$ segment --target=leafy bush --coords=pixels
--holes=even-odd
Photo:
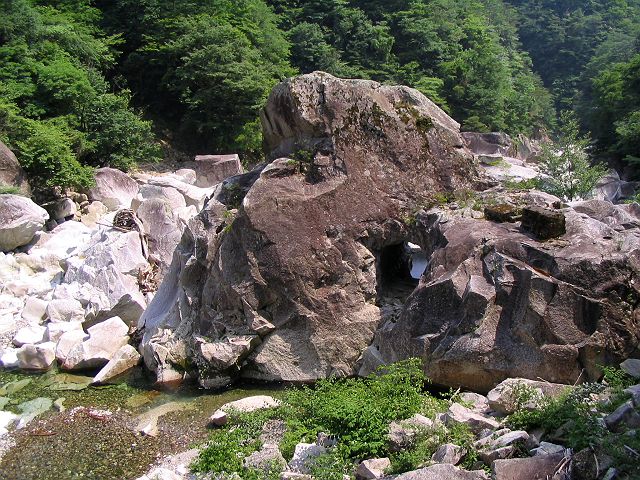
[[[597,183],[607,171],[606,167],[600,164],[591,165],[587,149],[591,140],[586,136],[580,136],[578,122],[573,114],[566,112],[561,115],[561,135],[557,141],[544,144],[540,161],[541,172],[548,176],[540,181],[542,190],[564,199],[571,200],[587,197],[591,192]]]

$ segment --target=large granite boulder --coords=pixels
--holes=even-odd
[[[15,155],[4,143],[0,142],[0,185],[11,186],[18,188],[22,193],[27,195],[30,194],[30,187],[25,173],[18,161]]]
[[[364,357],[363,375],[379,364],[416,356],[425,359],[426,374],[436,383],[486,392],[508,377],[519,377],[565,384],[597,379],[601,373],[597,365],[615,365],[636,352],[640,336],[640,223],[640,208],[636,205],[617,205],[593,199],[562,210],[566,221],[566,233],[559,238],[547,241],[539,240],[512,223],[498,223],[466,217],[459,212],[435,209],[418,216],[417,222],[422,232],[422,240],[412,240],[421,245],[431,259],[417,289],[411,294],[398,321],[383,325]],[[534,193],[519,197],[522,204],[538,204],[544,197]]]
[[[49,217],[48,213],[28,198],[19,195],[3,194],[0,197],[0,251],[5,252],[13,250],[21,246],[27,245],[34,237],[37,232],[43,229],[45,222]]]
[[[284,81],[271,93],[262,116],[265,143],[274,161],[247,175],[254,181],[246,190],[232,187],[243,182],[228,183],[227,205],[212,199],[186,229],[164,281],[138,325],[145,330],[141,347],[146,365],[157,373],[159,382],[178,382],[184,369],[195,369],[203,386],[221,387],[239,375],[253,379],[303,381],[333,375],[354,375],[361,352],[370,344],[381,317],[380,307],[376,305],[378,278],[377,264],[385,247],[401,244],[407,232],[411,211],[438,192],[470,187],[477,177],[475,164],[460,135],[459,125],[419,92],[410,88],[385,86],[369,81],[340,79],[318,72]]]
[[[114,211],[123,208],[130,208],[133,199],[137,196],[139,187],[136,181],[123,172],[119,170],[111,168],[98,168],[95,173],[95,185],[88,191],[88,196],[91,201],[98,201],[105,205],[109,210]]]

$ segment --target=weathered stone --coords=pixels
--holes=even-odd
[[[74,201],[69,198],[64,198],[56,200],[43,204],[42,207],[49,213],[50,219],[58,221],[64,221],[68,217],[72,217],[76,215],[77,211],[77,207]]]
[[[94,383],[105,383],[138,365],[140,362],[142,357],[133,346],[127,344],[120,348],[107,363],[98,373],[93,380]]]
[[[145,184],[140,187],[139,198],[133,199],[132,208],[139,217],[140,215],[137,211],[140,205],[145,201],[154,199],[163,201],[169,205],[171,210],[175,210],[186,206],[186,202],[184,196],[176,189],[172,187]]]
[[[6,369],[11,369],[19,367],[19,361],[17,355],[18,349],[8,347],[0,352],[0,366]]]
[[[48,213],[28,198],[17,195],[5,194],[0,194],[0,251],[7,252],[28,244],[33,239],[35,234],[43,229],[45,222],[49,217]]]
[[[233,411],[247,413],[263,409],[276,407],[281,404],[279,401],[270,396],[261,395],[243,398],[239,400],[227,403],[218,409],[210,418],[210,423],[217,426],[224,426],[227,422],[227,414]]]
[[[144,226],[144,230],[148,237],[149,253],[161,267],[163,275],[168,268],[171,262],[176,247],[180,241],[182,235],[182,231],[179,220],[176,215],[175,210],[180,207],[175,207],[166,201],[158,198],[153,198],[142,202],[137,211],[137,214]]]
[[[81,214],[80,221],[85,225],[91,228],[95,228],[100,220],[109,210],[102,202],[95,201],[85,206],[81,210]]]
[[[632,401],[627,401],[610,414],[604,419],[606,426],[612,431],[617,432],[640,427],[640,415],[634,407]]]
[[[620,364],[620,368],[626,373],[632,377],[636,379],[640,379],[640,359],[628,359]]]
[[[156,176],[158,177],[153,177],[148,180],[149,184],[154,185],[173,188],[182,194],[185,200],[187,206],[195,206],[198,211],[202,209],[207,199],[212,192],[212,189],[208,189],[197,187],[168,176]]]
[[[383,477],[389,479],[393,478],[396,480],[489,480],[487,474],[482,470],[468,471],[449,464],[437,464],[432,466],[413,471],[407,472],[394,477]]]
[[[106,365],[121,347],[127,344],[129,339],[128,334],[129,327],[118,317],[113,317],[88,329],[89,338],[80,343],[74,345],[69,351],[61,366],[63,368],[67,370],[76,370],[102,367]],[[66,333],[61,339],[65,337]]]
[[[18,364],[19,368],[27,370],[48,370],[53,364],[56,358],[55,350],[56,348],[56,344],[52,342],[45,342],[35,345],[27,344],[20,347],[16,353],[18,360]]]
[[[433,428],[434,422],[431,420],[419,414],[416,414],[412,417],[405,420],[391,422],[387,437],[388,447],[391,452],[397,452],[408,449],[415,443],[416,435],[421,431],[427,431]]]
[[[384,476],[385,471],[391,467],[391,463],[389,458],[374,458],[376,459],[363,460],[358,466],[355,473],[356,480],[371,480],[381,478]]]
[[[511,446],[502,446],[504,447],[491,448],[483,450],[478,453],[478,458],[487,465],[491,465],[495,460],[510,458],[515,451],[515,447]]]
[[[541,240],[546,240],[563,236],[566,232],[566,225],[565,216],[563,212],[559,210],[555,210],[533,206],[527,206],[522,211],[522,229],[531,233]]]
[[[471,405],[471,409],[479,413],[483,414],[487,413],[491,410],[488,399],[483,395],[471,392],[465,392],[460,395],[460,399],[465,403]]]
[[[13,344],[19,347],[26,344],[37,344],[42,342],[45,340],[46,328],[38,325],[33,325],[21,328],[16,334],[12,340]]]
[[[265,472],[274,473],[274,470],[281,471],[288,465],[279,448],[277,444],[264,444],[260,450],[253,453],[244,459],[243,463],[246,468],[250,468]]]
[[[136,196],[139,188],[137,182],[120,170],[109,168],[98,168],[95,173],[95,186],[90,189],[88,193],[89,200],[94,201],[98,201],[105,205],[111,211],[115,211],[122,208],[130,208],[132,201]]]
[[[310,463],[316,458],[327,452],[326,448],[315,444],[300,443],[296,445],[293,457],[288,466],[289,470],[298,473],[306,474],[310,473]]]
[[[395,321],[380,327],[370,348],[364,352],[362,365],[374,365],[415,357],[423,358],[426,375],[436,383],[486,392],[506,378],[519,377],[572,385],[579,381],[597,381],[601,375],[600,365],[616,365],[633,355],[640,338],[640,312],[630,296],[623,300],[615,291],[635,292],[640,271],[640,230],[636,227],[625,228],[623,214],[640,219],[640,214],[616,204],[601,220],[578,212],[571,207],[566,208],[567,235],[559,240],[540,242],[507,224],[479,221],[449,210],[437,209],[418,214],[415,225],[422,236],[423,249],[430,258],[429,267]],[[512,203],[547,204],[555,197],[519,192],[507,195]],[[360,375],[368,374],[372,370],[362,369]]]
[[[510,378],[502,382],[492,389],[487,395],[490,408],[502,414],[510,414],[514,412],[517,406],[518,396],[529,396],[527,404],[521,406],[531,409],[537,408],[541,400],[545,397],[550,397],[555,398],[571,387],[566,385],[520,378]]]
[[[465,449],[457,445],[448,443],[440,446],[432,456],[431,459],[432,462],[442,464],[449,464],[456,465],[459,463],[466,453]]]
[[[547,442],[540,442],[539,446],[531,450],[530,453],[534,456],[546,455],[562,453],[566,450],[564,446],[551,443]]]
[[[56,346],[56,359],[61,365],[65,361],[69,354],[77,345],[82,344],[82,342],[88,339],[88,335],[82,330],[72,330],[62,334],[60,337]]]
[[[484,215],[487,220],[499,222],[514,222],[518,220],[521,214],[520,210],[516,206],[508,204],[504,204],[493,205],[489,205],[484,207]]]
[[[4,143],[0,142],[0,185],[11,186],[20,189],[21,193],[28,195],[30,194],[30,187],[25,173],[13,152],[7,147]]]
[[[501,424],[493,418],[479,414],[457,403],[453,403],[446,412],[446,423],[459,423],[466,424],[473,432],[478,432],[486,428],[496,430]]]
[[[46,308],[46,315],[50,322],[56,323],[63,322],[83,322],[85,313],[82,304],[77,300],[70,298],[65,299],[54,299],[50,302],[48,304]]]
[[[48,302],[40,299],[36,297],[30,297],[26,299],[25,305],[22,311],[21,315],[23,319],[30,323],[39,324],[43,320],[45,315]]]
[[[480,155],[493,155],[495,154],[513,156],[516,152],[511,137],[505,133],[501,132],[488,133],[468,132],[463,132],[462,135],[469,149],[474,153]]]
[[[502,460],[497,460],[493,463],[494,479],[497,480],[558,480],[565,478],[565,474],[569,471],[569,466],[570,462],[566,461],[563,453],[548,455],[526,458],[522,458]],[[564,464],[564,468],[560,467]]]
[[[57,343],[60,339],[64,333],[75,330],[78,331],[82,331],[82,323],[78,321],[73,321],[71,322],[48,323],[46,327],[46,332],[44,337],[46,341],[54,342]]]
[[[195,184],[198,187],[210,187],[219,183],[229,177],[243,173],[243,169],[238,155],[200,155],[195,157],[194,167],[197,177]]]
[[[265,143],[273,163],[224,182],[217,193],[227,190],[226,206],[232,209],[241,206],[236,213],[212,201],[190,222],[164,281],[173,288],[160,289],[140,323],[146,328],[142,344],[146,366],[157,372],[191,361],[182,357],[197,350],[198,336],[216,341],[228,336],[245,335],[258,315],[275,327],[265,335],[240,366],[218,371],[196,361],[201,385],[219,377],[270,380],[308,381],[334,374],[355,375],[362,352],[371,342],[382,315],[376,303],[377,281],[376,260],[385,248],[403,243],[409,228],[403,222],[408,208],[426,195],[470,186],[478,177],[476,166],[461,137],[458,124],[416,90],[356,80],[342,80],[320,72],[288,80],[275,88],[262,115]],[[171,353],[168,365],[158,361],[157,351],[162,345]]]

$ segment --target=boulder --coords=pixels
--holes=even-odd
[[[102,217],[106,215],[109,210],[103,203],[98,201],[94,201],[87,205],[82,208],[81,211],[80,221],[85,225],[91,228],[95,228]]]
[[[231,412],[238,412],[247,413],[263,409],[276,407],[280,405],[279,401],[270,396],[262,395],[252,396],[227,403],[222,406],[210,417],[210,423],[217,426],[224,426],[227,422],[227,414]]]
[[[560,237],[566,233],[566,226],[564,212],[557,210],[533,206],[523,208],[522,215],[522,229],[531,233],[539,239],[544,240]]]
[[[620,368],[628,375],[636,379],[640,379],[640,359],[628,359],[620,364]]]
[[[19,347],[26,344],[35,344],[43,342],[45,338],[46,334],[46,328],[42,326],[38,325],[32,325],[23,327],[19,330],[17,332],[13,339],[13,344]]]
[[[432,462],[440,464],[446,464],[457,465],[467,452],[463,448],[457,445],[448,443],[440,446],[432,456],[431,459]]]
[[[615,432],[620,432],[629,429],[635,429],[640,428],[640,415],[634,406],[632,401],[627,401],[621,405],[613,412],[604,418],[604,421],[608,429]]]
[[[0,185],[15,187],[19,189],[22,194],[29,195],[30,193],[30,187],[25,173],[14,154],[4,143],[0,142]]]
[[[507,415],[512,413],[516,410],[518,398],[528,397],[526,404],[521,406],[533,410],[538,408],[540,401],[545,397],[550,397],[554,398],[571,388],[566,385],[521,378],[510,378],[502,382],[492,389],[487,395],[490,408],[500,413]]]
[[[97,201],[103,203],[110,211],[114,211],[124,208],[131,208],[132,201],[138,193],[139,188],[137,182],[123,172],[119,170],[111,168],[100,168],[95,171],[95,186],[89,190],[88,195],[90,201]]]
[[[70,298],[66,298],[64,299],[54,299],[50,302],[48,304],[46,308],[46,315],[50,322],[54,323],[67,322],[81,322],[84,320],[85,312],[81,303],[77,300]]]
[[[473,432],[477,433],[484,429],[490,429],[494,430],[501,426],[499,422],[492,418],[475,412],[457,403],[455,403],[450,406],[445,415],[445,424],[459,423],[467,425]]]
[[[20,347],[16,353],[18,360],[18,364],[19,368],[27,370],[48,370],[53,364],[56,358],[55,350],[56,348],[56,344],[52,342],[46,342],[35,345],[27,344]]]
[[[254,452],[243,460],[244,468],[255,469],[264,472],[274,473],[274,469],[278,471],[284,470],[287,464],[277,444],[264,444],[259,451]]]
[[[410,228],[403,221],[421,198],[440,192],[470,187],[478,177],[476,164],[460,135],[459,125],[419,92],[410,88],[385,86],[371,81],[338,79],[320,71],[287,80],[274,89],[261,116],[270,163],[223,183],[199,215],[190,221],[160,289],[138,324],[145,331],[142,346],[146,365],[162,377],[162,370],[177,371],[185,365],[195,365],[201,385],[220,385],[222,379],[246,378],[264,380],[308,381],[332,375],[357,374],[361,353],[370,343],[383,314],[376,302],[378,280],[384,277],[377,264],[384,250],[402,244]],[[209,363],[197,347],[203,337],[213,342],[226,338],[255,334],[263,341],[253,343],[243,363],[221,369]]]
[[[67,332],[75,330],[78,331],[82,331],[82,322],[78,321],[72,321],[70,322],[48,323],[46,327],[45,340],[48,341],[57,343],[63,335]]]
[[[194,164],[194,169],[197,176],[195,184],[198,187],[210,187],[219,183],[229,177],[244,173],[238,154],[230,155],[200,155],[195,157]]]
[[[48,302],[44,300],[40,299],[36,297],[30,297],[26,299],[24,307],[21,314],[22,318],[26,321],[33,324],[39,324],[43,320],[45,315]]]
[[[70,330],[70,331],[63,333],[60,337],[56,346],[56,350],[55,352],[57,361],[61,364],[64,363],[72,350],[89,338],[87,334],[82,330]]]
[[[468,147],[474,154],[481,155],[494,155],[515,156],[516,152],[513,142],[510,136],[502,132],[485,133],[471,132],[463,132],[462,135]]]
[[[316,458],[326,453],[327,449],[326,448],[315,444],[300,443],[296,445],[292,460],[288,463],[288,469],[296,473],[306,474],[310,473],[310,464]]]
[[[408,472],[392,477],[383,477],[387,479],[402,480],[489,480],[488,475],[482,470],[468,471],[454,466],[450,464],[437,464],[432,466],[413,471]]]
[[[66,370],[77,370],[99,368],[105,366],[123,346],[127,344],[129,340],[128,332],[129,328],[119,317],[113,317],[88,329],[89,338],[72,346],[62,363],[61,367]],[[61,338],[61,342],[65,337],[65,333]],[[58,351],[60,346],[59,342]]]
[[[166,201],[158,198],[143,201],[136,213],[143,224],[145,233],[148,235],[148,240],[149,254],[159,263],[163,275],[167,271],[171,261],[176,247],[180,241],[182,234],[181,222],[177,215],[176,209],[180,207],[175,207]]]
[[[356,480],[371,480],[384,477],[385,471],[391,467],[391,463],[389,458],[374,458],[376,459],[363,460],[358,466],[355,473]]]
[[[60,222],[64,222],[67,217],[72,217],[76,215],[77,211],[77,207],[74,201],[69,198],[62,198],[43,204],[42,207],[48,212],[51,219]]]
[[[30,243],[36,233],[42,230],[46,221],[49,217],[48,213],[28,198],[18,195],[0,194],[0,251],[7,252]]]
[[[489,405],[489,399],[483,395],[471,392],[465,392],[460,395],[460,400],[466,404],[469,404],[471,409],[478,413],[484,414],[489,413],[491,409]]]
[[[567,478],[570,463],[563,453],[558,454],[546,455],[527,458],[519,458],[500,460],[496,460],[493,464],[494,480],[559,480]]]
[[[186,206],[185,197],[176,189],[172,187],[145,184],[140,187],[139,196],[133,201],[132,208],[140,218],[140,215],[137,210],[144,201],[155,199],[160,200],[168,204],[170,209],[173,210]]]
[[[392,452],[399,452],[409,448],[415,443],[416,435],[422,431],[430,431],[434,426],[434,421],[419,414],[416,414],[410,418],[405,420],[391,422],[389,426],[389,431],[387,435],[388,448]]]
[[[141,356],[133,346],[127,344],[120,348],[94,378],[92,383],[105,383],[138,365],[141,360]]]
[[[212,188],[201,188],[179,180],[173,177],[167,176],[155,176],[148,179],[150,185],[173,188],[183,195],[187,206],[195,206],[198,211],[202,209],[208,198],[212,192]]]
[[[606,205],[606,209],[593,208],[593,203],[580,202],[562,210],[566,220],[566,234],[561,238],[543,242],[524,233],[510,224],[475,219],[445,208],[436,208],[416,215],[416,229],[422,234],[416,240],[429,259],[429,267],[397,318],[379,327],[372,345],[363,354],[361,375],[367,375],[377,365],[414,357],[423,358],[426,374],[434,383],[486,393],[507,378],[541,379],[547,382],[572,385],[579,381],[597,381],[601,375],[601,365],[616,365],[635,354],[640,338],[640,309],[637,302],[640,273],[640,229],[632,222],[640,220],[640,212],[623,205]],[[549,205],[559,199],[535,193],[504,193],[509,202],[529,205]]]

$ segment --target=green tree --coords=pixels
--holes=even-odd
[[[556,141],[544,144],[540,162],[541,172],[547,176],[541,181],[542,189],[561,198],[568,200],[575,200],[581,198],[587,198],[597,183],[607,171],[606,167],[600,164],[592,164],[587,150],[590,143],[590,137],[579,134],[579,126],[576,117],[570,112],[562,112],[560,122],[560,135]]]

